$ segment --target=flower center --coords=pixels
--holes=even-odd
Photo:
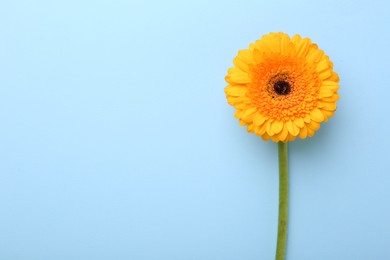
[[[291,91],[291,87],[289,83],[283,80],[278,80],[280,81],[275,82],[273,87],[276,94],[281,95],[288,95]]]

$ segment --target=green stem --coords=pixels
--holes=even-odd
[[[279,169],[279,207],[278,230],[277,244],[276,255],[276,260],[284,260],[286,252],[287,233],[288,213],[288,143],[279,142],[278,145]]]

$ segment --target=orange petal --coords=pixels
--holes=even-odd
[[[249,73],[249,68],[248,64],[243,61],[243,60],[238,57],[236,57],[233,61],[233,63],[236,67],[245,72]]]
[[[331,77],[332,74],[331,73],[332,71],[328,69],[329,70],[325,70],[321,72],[319,72],[319,78],[320,80],[324,80],[330,77]]]
[[[265,122],[266,118],[262,115],[260,113],[256,113],[253,119],[253,123],[258,126],[262,125]]]
[[[266,133],[261,136],[264,141],[266,141],[270,139],[271,137]]]
[[[302,128],[304,126],[304,122],[303,118],[296,118],[293,122],[294,124],[300,128]]]
[[[316,108],[312,110],[310,114],[311,118],[317,122],[321,122],[324,121],[324,117],[321,111],[322,110],[320,110],[317,108]]]
[[[294,141],[296,138],[297,137],[290,134],[288,136],[288,141]]]
[[[253,56],[252,55],[251,51],[246,49],[247,50],[242,50],[238,51],[238,53],[237,58],[243,61],[244,63],[249,64],[254,64]]]
[[[337,73],[333,72],[332,73],[331,78],[330,76],[327,80],[338,82],[339,82],[339,77]]]
[[[334,102],[340,99],[339,95],[336,93],[333,94],[331,96],[322,98],[321,97],[321,101],[328,102]]]
[[[299,131],[298,127],[293,124],[291,120],[290,120],[286,122],[286,125],[288,130],[291,135],[296,136],[298,135]]]
[[[301,128],[299,133],[299,137],[303,139],[307,137],[308,132],[307,131],[307,127],[305,126]]]
[[[317,64],[316,68],[316,72],[319,74],[325,73],[329,75],[323,79],[325,79],[329,78],[332,74],[331,68],[332,64],[329,62],[329,58],[324,58]]]
[[[254,49],[253,52],[253,57],[256,63],[260,63],[264,61],[265,57],[264,58],[264,53],[258,50],[259,49]]]
[[[295,46],[297,56],[304,57],[305,57],[308,51],[311,44],[311,42],[309,38],[306,38],[302,39],[300,35],[297,34],[292,37],[292,42],[295,44],[296,48]]]
[[[236,83],[240,84],[251,83],[252,81],[252,80],[247,73],[244,72],[237,68],[231,68],[228,70],[228,74],[225,78],[225,80],[229,83]]]
[[[287,141],[288,131],[287,126],[283,124],[283,127],[281,131],[278,136],[281,141]]]
[[[328,118],[333,116],[334,115],[334,111],[330,111],[324,110],[322,111],[325,117],[326,116]]]
[[[311,121],[310,115],[306,114],[308,115],[305,115],[304,120],[306,123],[310,123]]]
[[[311,137],[314,136],[315,131],[308,127],[307,128],[307,136]]]
[[[277,134],[280,133],[283,128],[284,123],[281,121],[274,121],[272,124],[272,131],[275,133],[273,134]]]
[[[318,97],[321,98],[332,97],[334,93],[334,91],[326,88],[320,88],[319,94]]]
[[[320,128],[320,123],[313,121],[310,122],[312,123],[307,124],[308,127],[313,130],[316,131]]]
[[[243,113],[243,111],[241,110],[236,110],[235,114],[234,112],[234,117],[237,118],[241,118],[241,117]]]
[[[319,101],[318,106],[324,110],[332,111],[336,110],[337,106],[336,103],[332,102],[333,103],[329,102],[325,102]]]
[[[257,108],[251,107],[253,108],[246,109],[242,115],[241,118],[245,120],[246,121],[252,121],[253,115],[257,110]]]
[[[316,44],[312,44],[310,49],[306,56],[306,60],[309,62],[317,63],[318,62],[323,58],[324,52],[321,50],[319,50],[317,45]]]
[[[337,82],[331,81],[323,81],[321,85],[321,88],[325,88],[330,90],[337,91],[339,88],[339,86]]]
[[[243,87],[231,86],[229,86],[225,88],[225,92],[228,96],[229,95],[237,97],[244,95],[245,95],[246,91],[247,93],[247,88]]]
[[[267,126],[265,122],[263,125],[261,125],[257,133],[259,136],[260,134],[260,136],[265,134]]]
[[[267,132],[269,136],[273,136],[275,134],[272,129],[271,127],[271,123],[273,123],[269,120],[265,123],[266,125],[266,132]]]

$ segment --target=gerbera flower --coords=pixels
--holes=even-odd
[[[234,66],[228,70],[228,74],[225,78],[229,85],[225,89],[228,103],[237,109],[235,117],[239,119],[240,125],[246,125],[248,132],[252,132],[266,140],[271,139],[275,142],[281,141],[285,142],[294,140],[298,136],[302,138],[311,137],[320,127],[320,123],[327,121],[329,117],[333,116],[336,109],[336,101],[340,98],[337,93],[339,77],[333,70],[333,65],[328,56],[307,38],[295,35],[291,38],[285,33],[271,33],[264,35],[261,39],[250,45],[248,49],[239,51],[237,57],[233,60]]]

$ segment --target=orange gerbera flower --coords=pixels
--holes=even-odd
[[[339,77],[333,70],[333,65],[328,56],[307,38],[301,38],[298,34],[291,38],[283,33],[271,33],[264,36],[259,40],[249,46],[249,49],[239,51],[237,56],[234,60],[234,66],[228,70],[228,74],[225,78],[229,85],[225,89],[228,103],[237,109],[235,117],[239,119],[240,125],[246,125],[248,131],[260,136],[265,140],[271,139],[275,142],[281,141],[285,142],[294,140],[298,136],[302,138],[311,137],[320,127],[320,123],[327,121],[329,117],[333,116],[336,109],[336,101],[340,98],[337,93]]]

